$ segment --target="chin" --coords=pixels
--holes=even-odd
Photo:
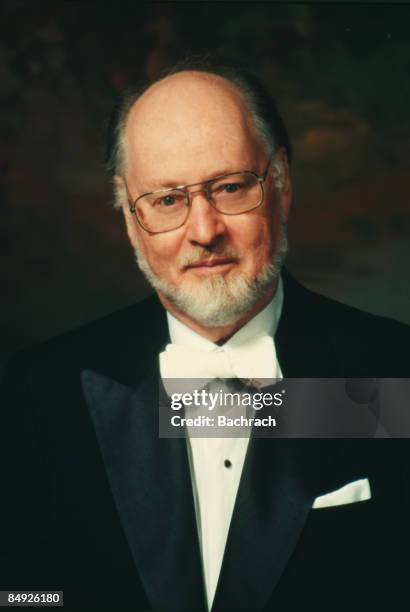
[[[177,310],[204,327],[225,327],[236,323],[247,315],[262,298],[270,292],[277,276],[276,272],[271,264],[267,264],[256,279],[250,278],[245,273],[238,273],[231,275],[216,274],[193,280],[186,280],[178,286],[171,285],[163,280],[156,278],[154,288],[167,298]]]
[[[198,275],[192,274],[190,279],[185,278],[178,286],[156,275],[152,270],[139,250],[135,251],[138,266],[154,289],[165,297],[177,310],[204,327],[226,327],[234,324],[247,316],[264,297],[271,293],[279,275],[281,267],[287,251],[286,226],[282,223],[281,232],[281,240],[278,248],[271,261],[264,265],[256,277],[251,277],[245,272],[230,270],[224,273],[217,272],[213,274]]]

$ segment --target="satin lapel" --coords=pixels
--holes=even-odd
[[[251,439],[231,524],[221,573],[212,611],[221,612],[228,609],[257,611],[262,609],[271,595],[297,543],[314,499],[314,487],[310,477],[313,458],[312,453],[309,460],[303,454],[300,440],[285,440]]]
[[[205,598],[188,459],[185,439],[158,439],[158,376],[154,373],[136,390],[91,371],[83,371],[82,376],[83,385],[118,511],[135,563],[148,597],[154,609],[181,609],[204,610]]]

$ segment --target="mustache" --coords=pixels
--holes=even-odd
[[[194,264],[199,261],[211,260],[217,257],[220,257],[238,260],[239,258],[239,253],[232,247],[225,245],[220,245],[218,246],[210,247],[206,248],[200,247],[181,256],[178,260],[178,267],[182,269],[187,266]]]

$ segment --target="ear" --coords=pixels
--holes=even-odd
[[[115,208],[121,208],[125,220],[128,237],[134,249],[138,249],[138,229],[135,215],[130,211],[128,195],[127,189],[124,181],[120,176],[115,176],[113,180],[115,197]]]
[[[115,175],[113,179],[114,196],[115,200],[114,203],[114,207],[119,209],[120,208],[128,207],[128,196],[126,186],[124,181],[119,175]]]
[[[280,202],[283,218],[287,223],[288,219],[292,200],[292,184],[290,175],[290,171],[288,159],[285,148],[281,147],[275,156],[274,170],[275,172],[279,171],[280,177],[279,176],[280,185],[279,194]]]

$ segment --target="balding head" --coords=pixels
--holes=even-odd
[[[162,182],[173,178],[182,184],[198,177],[194,174],[184,174],[187,164],[187,158],[198,166],[198,173],[210,166],[215,155],[216,146],[222,171],[230,171],[230,159],[238,159],[238,150],[244,153],[239,159],[243,167],[250,167],[251,161],[264,147],[253,120],[240,92],[234,84],[219,76],[195,71],[186,71],[167,77],[156,83],[143,93],[130,109],[124,128],[122,142],[122,174],[127,181],[131,179],[130,172],[141,177],[150,175],[162,165],[166,165],[171,158],[174,177],[164,177]],[[169,186],[164,184],[147,186],[153,189]],[[160,171],[158,177],[161,183],[162,178]]]
[[[194,87],[193,74],[197,85],[201,80],[210,92],[213,86],[220,91],[224,88],[226,93],[231,90],[232,100],[238,96],[241,100],[243,108],[247,116],[246,121],[250,120],[253,133],[258,136],[267,152],[283,147],[286,153],[287,159],[291,160],[291,147],[287,131],[282,119],[277,110],[274,100],[257,77],[233,65],[223,65],[208,58],[198,58],[194,57],[174,66],[159,80],[155,82],[145,83],[130,88],[122,94],[112,114],[107,131],[106,166],[111,176],[122,176],[124,168],[124,135],[130,112],[146,94],[153,94],[174,81],[176,93],[177,82]],[[166,107],[162,113],[166,118],[168,114]]]

